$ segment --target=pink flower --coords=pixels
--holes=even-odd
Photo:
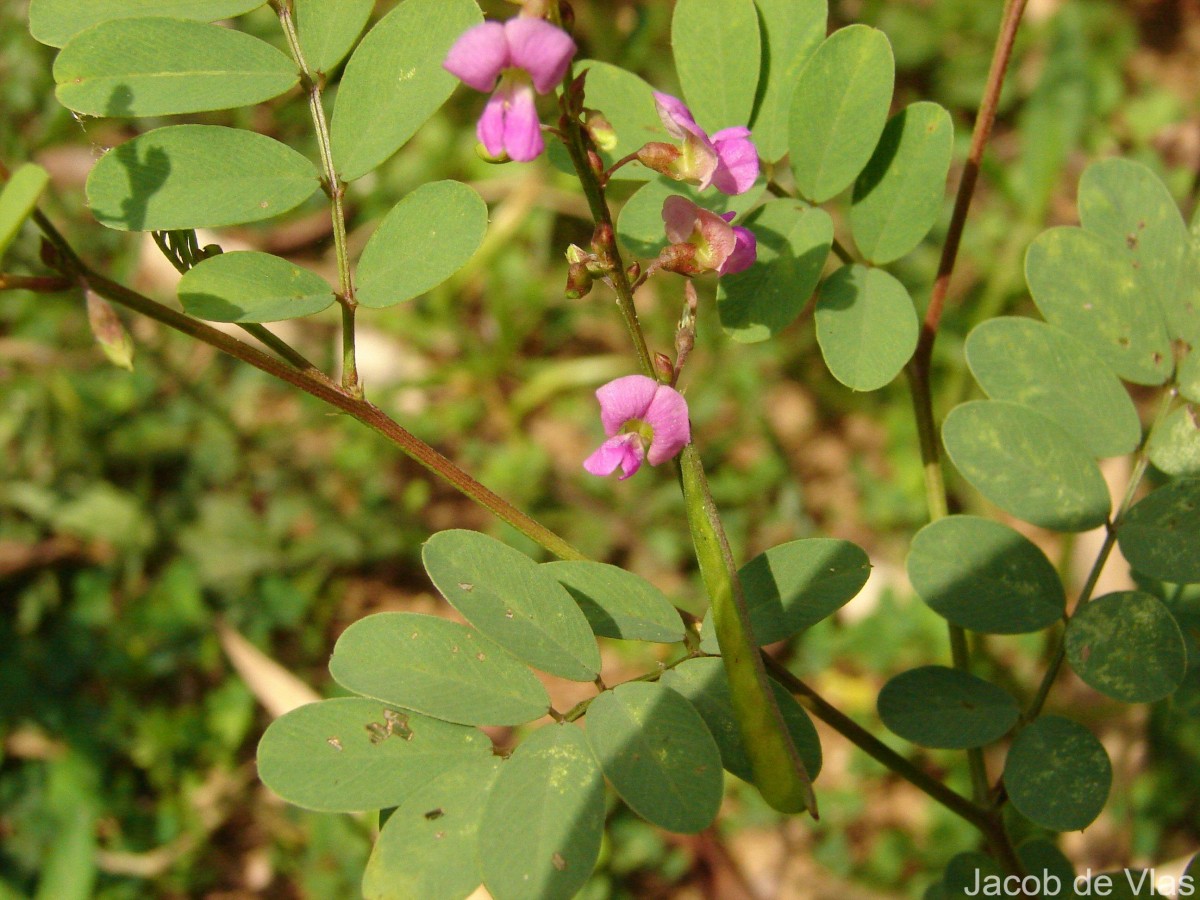
[[[644,375],[630,375],[613,380],[595,391],[601,407],[601,420],[608,438],[582,465],[590,474],[606,476],[621,468],[620,481],[630,477],[639,469],[644,459],[655,466],[675,456],[691,438],[687,404],[682,395],[673,388]]]
[[[655,91],[654,99],[660,119],[670,135],[683,142],[680,154],[663,173],[678,180],[697,182],[701,190],[712,184],[723,193],[731,195],[741,194],[750,189],[759,174],[759,162],[756,148],[749,138],[750,130],[741,126],[724,129],[710,136],[696,123],[687,106],[676,97]]]
[[[756,259],[756,238],[748,228],[728,224],[736,215],[732,211],[719,215],[700,207],[683,197],[674,195],[665,199],[662,212],[667,238],[673,245],[689,244],[696,249],[684,274],[694,274],[714,270],[720,275],[732,274],[748,268]]]
[[[516,161],[530,161],[542,153],[544,144],[535,107],[534,90],[541,94],[549,93],[563,77],[577,47],[565,32],[539,18],[517,17],[504,23],[487,21],[469,29],[460,36],[448,53],[442,67],[468,85],[483,92],[494,91],[477,125],[477,137],[492,157],[506,156]]]

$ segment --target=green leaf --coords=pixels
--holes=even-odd
[[[401,805],[409,795],[444,772],[474,760],[486,760],[491,754],[491,741],[478,730],[390,708],[377,701],[360,698],[339,698],[308,704],[288,712],[270,724],[259,743],[257,759],[259,777],[274,792],[295,805],[316,811],[347,812],[379,809]]]
[[[695,834],[709,825],[718,813],[723,789],[721,758],[716,743],[697,710],[680,694],[655,682],[627,682],[597,696],[588,708],[587,739],[604,773],[622,799],[643,818],[670,831]]]
[[[1067,599],[1056,569],[1036,545],[1008,526],[976,516],[951,515],[930,523],[915,535],[907,561],[907,573],[916,592],[933,610],[953,624],[981,633],[1010,634],[1033,632],[1050,626],[1062,617]]]
[[[1131,270],[1142,304],[1161,309],[1170,336],[1192,343],[1200,342],[1200,309],[1192,301],[1200,298],[1200,287],[1183,281],[1192,248],[1187,228],[1171,195],[1156,175],[1142,164],[1129,160],[1113,158],[1099,161],[1088,166],[1080,179],[1077,202],[1082,226],[1108,240]]]
[[[906,288],[895,278],[885,271],[855,264],[841,267],[821,284],[817,298],[815,316],[817,338],[824,358],[832,374],[842,383],[854,390],[869,391],[885,386],[900,372],[915,350],[919,326],[912,300]]]
[[[539,718],[548,712],[549,700],[544,687],[529,669],[469,628],[454,622],[416,613],[388,612],[367,616],[348,627],[338,639],[330,663],[331,676],[348,690],[446,721],[482,725],[516,725]]]
[[[1076,612],[1069,622],[1065,635],[1065,650],[1072,667],[1082,680],[1105,695],[1127,703],[1149,703],[1172,694],[1183,681],[1187,668],[1187,649],[1179,626],[1166,606],[1154,596],[1137,591],[1123,591],[1109,594],[1091,601]]]
[[[311,162],[293,149],[266,136],[238,129],[204,125],[184,125],[159,128],[123,143],[101,158],[88,177],[86,190],[89,205],[96,220],[110,228],[133,231],[174,230],[235,225],[275,217],[301,204],[319,188],[319,177]]]
[[[1162,897],[1155,889],[1155,874],[1153,870],[1142,870],[1127,867],[1117,871],[1109,871],[1096,875],[1091,873],[1087,879],[1088,887],[1084,888],[1081,881],[1079,891],[1072,896],[1076,897],[1095,897],[1102,896],[1109,900],[1137,900],[1137,898]]]
[[[340,84],[332,118],[330,138],[335,166],[342,180],[353,181],[385,162],[442,106],[459,82],[441,67],[451,46],[465,30],[483,21],[475,0],[406,0],[373,26],[347,62]]]
[[[480,632],[522,660],[539,669],[575,681],[594,681],[601,667],[599,651],[584,614],[568,592],[554,578],[525,555],[486,535],[466,530],[448,530],[433,535],[423,547],[423,560],[427,573],[440,592]]]
[[[1200,356],[1200,242],[1192,242],[1186,251],[1180,268],[1180,277],[1177,290],[1163,304],[1168,331],[1171,337],[1188,349],[1188,359],[1195,363],[1196,356]],[[1184,381],[1181,374],[1178,380]]]
[[[833,241],[833,223],[826,211],[792,200],[780,199],[767,202],[742,223],[753,231],[758,243],[757,262],[746,270],[720,279],[717,292],[718,310],[723,328],[734,340],[745,343],[761,341],[777,334],[794,321],[806,304],[821,275]]]
[[[760,68],[760,39],[758,18],[753,0],[677,0],[672,20],[671,37],[675,65],[686,100],[698,124],[710,133],[727,127],[749,125]]]
[[[424,184],[405,196],[385,217],[364,248],[357,269],[357,298],[360,305],[372,308],[386,308],[424,293],[441,283],[465,266],[482,242],[488,224],[488,212],[485,203],[473,189],[464,184],[448,180]]]
[[[989,856],[980,852],[970,851],[955,855],[946,866],[939,900],[969,900],[980,895],[982,891],[981,885],[1000,884],[1007,873],[999,864]]]
[[[729,682],[720,659],[713,657],[697,657],[686,661],[664,673],[659,683],[684,696],[697,710],[717,744],[724,768],[748,783],[753,783],[752,767],[737,725]],[[818,735],[805,711],[788,691],[774,680],[770,685],[793,743],[811,778],[815,780],[822,766],[822,753]]]
[[[1062,887],[1068,889],[1073,885],[1076,874],[1072,863],[1052,841],[1045,839],[1034,839],[1021,844],[1016,849],[1018,858],[1027,872],[1037,874],[1049,888],[1053,888],[1053,883],[1049,878],[1058,878]]]
[[[1200,411],[1194,403],[1186,403],[1173,410],[1151,435],[1147,447],[1150,460],[1160,471],[1175,477],[1200,477]]]
[[[886,35],[875,29],[858,24],[837,30],[823,41],[804,66],[795,88],[790,114],[790,159],[800,196],[816,204],[828,200],[852,183],[870,159],[886,123],[894,84],[894,58]]]
[[[99,23],[122,18],[157,16],[204,22],[212,22],[238,16],[263,5],[266,0],[86,0],[31,0],[29,7],[29,25],[32,36],[41,43],[61,48],[76,34]]]
[[[1091,529],[1105,523],[1112,504],[1099,468],[1086,450],[1051,420],[1027,407],[1007,401],[988,400],[967,402],[951,410],[943,425],[943,439],[948,455],[964,478],[992,503],[1023,520],[1048,529],[1071,532]]]
[[[580,606],[594,634],[610,638],[671,643],[684,640],[684,630],[679,614],[661,590],[638,576],[616,566],[590,561],[557,561],[543,564],[540,569],[547,572],[566,589]]]
[[[1026,255],[1026,277],[1033,299],[1046,320],[1081,340],[1094,350],[1120,377],[1135,384],[1160,385],[1171,375],[1173,360],[1170,342],[1159,308],[1144,297],[1135,271],[1121,243],[1081,228],[1061,227],[1046,231],[1033,241]]]
[[[495,756],[457,766],[412,792],[401,806],[393,812],[379,834],[363,875],[363,895],[366,900],[457,900],[468,896],[481,884],[482,876],[476,855],[483,804],[503,762]]]
[[[495,900],[569,900],[590,876],[600,850],[605,808],[603,776],[581,730],[572,724],[545,726],[526,739],[503,765],[485,802],[478,849],[484,884]]]
[[[953,145],[953,127],[949,113],[936,103],[918,102],[906,107],[889,120],[869,161],[855,182],[850,219],[856,245],[866,260],[876,264],[884,264],[904,256],[916,247],[934,225],[942,210]]]
[[[1180,365],[1177,378],[1180,395],[1195,403],[1200,403],[1200,347],[1189,354]]]
[[[292,0],[294,18],[305,63],[312,72],[328,73],[345,57],[363,30],[375,5],[374,0]]]
[[[761,159],[768,162],[776,162],[786,154],[788,148],[789,114],[794,88],[804,65],[826,36],[827,0],[755,0],[759,15],[761,35],[765,42],[762,49],[761,70],[755,105],[752,137]]]
[[[0,193],[0,259],[2,257],[25,221],[29,218],[35,208],[39,198],[49,181],[48,173],[37,164],[27,163],[20,166],[13,172]]]
[[[659,175],[636,191],[622,207],[617,222],[617,234],[621,241],[634,255],[646,258],[656,256],[667,243],[662,212],[663,205],[667,197],[674,195],[683,196],[695,204],[720,214],[733,210],[740,216],[757,203],[765,189],[765,184],[760,181],[747,192],[735,196],[709,191],[702,193],[693,185],[678,182]]]
[[[1102,458],[1127,454],[1137,447],[1141,439],[1141,425],[1137,410],[1121,382],[1087,345],[1058,328],[1030,318],[1004,317],[984,321],[969,334],[964,352],[972,372],[989,398],[1017,402],[1047,416],[1082,443],[1093,456]]]
[[[615,65],[593,60],[583,60],[575,62],[575,72],[586,72],[586,103],[588,108],[600,110],[612,126],[617,137],[614,149],[599,151],[603,165],[608,168],[615,162],[636,151],[646,143],[652,141],[674,142],[661,123],[653,99],[653,88],[641,78]],[[623,165],[614,173],[613,180],[645,180],[657,177],[655,172],[637,163]],[[574,172],[568,153],[557,140],[549,143],[548,157],[555,167],[565,172]]]
[[[871,565],[865,551],[851,542],[825,538],[811,538],[789,542],[767,550],[753,559],[738,571],[749,613],[753,633],[760,646],[786,639],[828,617],[858,594],[870,575]],[[710,614],[704,618],[702,649],[711,653],[719,653]]]
[[[214,25],[167,18],[127,18],[104,22],[76,35],[59,53],[53,65],[57,99],[67,108],[92,116],[133,117],[172,115],[253,105],[283,94],[297,84],[300,76],[293,60],[269,44],[249,34]]]
[[[282,258],[258,251],[236,251],[217,255],[204,260],[184,274],[178,286],[179,299],[189,314],[209,321],[255,323],[270,322],[311,315],[330,306],[335,300],[332,289],[322,277]]]
[[[985,746],[1004,736],[1018,721],[1020,710],[1016,700],[1003,689],[966,672],[941,666],[925,666],[901,673],[888,681],[880,692],[878,700],[879,715],[885,726],[904,739],[921,746],[944,749],[965,749]]]
[[[1118,539],[1122,553],[1134,569],[1156,578],[1175,583],[1200,583],[1200,479],[1174,482],[1158,489],[1142,499],[1131,508],[1118,527]]]
[[[1024,816],[1042,827],[1061,832],[1082,830],[1098,816],[1107,799],[1112,779],[1112,767],[1103,746],[1084,726],[1060,716],[1043,716],[1018,733],[1009,750],[1004,769],[1004,782],[1013,805]]]

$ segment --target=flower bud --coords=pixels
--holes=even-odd
[[[61,258],[58,249],[49,241],[44,238],[41,241],[39,249],[39,256],[42,263],[48,267],[57,270],[61,267]]]
[[[567,249],[565,255],[569,264],[585,263],[592,255],[576,244],[570,244]]]
[[[674,380],[674,367],[669,357],[660,351],[653,354],[653,362],[655,371],[660,382],[668,384],[672,384]]]
[[[565,0],[561,0],[558,4],[560,19],[562,28],[569,33],[574,32],[575,18],[575,14],[572,6]]]
[[[133,343],[123,324],[110,304],[103,298],[91,290],[85,290],[89,327],[105,355],[113,364],[131,371],[133,367]]]
[[[635,261],[626,268],[626,275],[630,282],[636,282],[640,276],[642,271],[640,263]]]
[[[569,299],[579,299],[585,296],[591,291],[593,284],[593,277],[584,263],[579,262],[569,265],[565,291],[565,296]]]
[[[649,142],[637,151],[637,159],[646,167],[676,180],[681,180],[681,177],[675,169],[675,164],[682,154],[676,146],[663,142]]]
[[[502,164],[510,162],[511,159],[506,151],[503,151],[497,155],[493,156],[482,142],[478,142],[475,147],[475,152],[478,158],[489,164]]]
[[[615,130],[607,118],[600,111],[587,109],[584,113],[584,126],[596,147],[603,151],[609,152],[616,148],[618,140]]]
[[[686,275],[695,275],[704,273],[708,269],[696,262],[697,248],[691,243],[684,242],[667,245],[660,253],[657,259],[658,267],[664,270]]]

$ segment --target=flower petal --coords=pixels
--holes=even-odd
[[[647,454],[647,460],[653,467],[672,458],[690,441],[690,426],[686,401],[680,393],[669,386],[660,384],[644,418],[646,422],[653,430],[653,438]]]
[[[601,407],[601,420],[607,435],[612,437],[631,419],[643,419],[654,397],[658,384],[654,379],[643,375],[630,375],[612,380],[595,391]]]
[[[511,88],[503,83],[500,88],[490,97],[477,124],[476,133],[479,140],[485,147],[490,156],[497,158],[505,152],[505,127],[506,107]]]
[[[535,97],[531,87],[526,81],[514,82],[507,94],[504,116],[504,148],[512,160],[519,162],[526,162],[537,158],[543,151],[545,146],[535,105]]]
[[[684,139],[690,135],[702,139],[706,144],[709,140],[707,133],[702,130],[695,121],[689,109],[682,101],[675,97],[661,92],[654,92],[653,97],[658,115],[668,133],[676,139]]]
[[[665,199],[661,215],[663,219],[668,240],[672,243],[689,242],[697,225],[698,206],[685,198],[678,195],[670,195]]]
[[[583,467],[591,474],[603,477],[612,474],[619,466],[622,471],[620,481],[632,476],[640,467],[644,454],[641,438],[636,434],[629,433],[610,437],[584,461]]]
[[[529,17],[517,17],[507,21],[503,26],[507,41],[512,65],[519,67],[528,72],[538,93],[549,93],[564,76],[568,65],[576,50],[576,45],[565,31],[541,19]]]
[[[756,238],[752,231],[742,226],[732,226],[735,237],[735,246],[718,270],[719,275],[735,274],[748,268],[756,261],[757,245]]]
[[[736,241],[734,230],[724,218],[678,195],[672,195],[665,198],[662,213],[667,237],[672,244],[691,243],[696,247],[695,263],[702,269],[715,270],[720,268],[735,249]]]
[[[502,69],[511,65],[508,44],[504,26],[494,21],[486,21],[469,29],[458,38],[448,53],[443,65],[446,70],[474,89],[485,92],[491,91]]]
[[[722,130],[713,135],[712,141],[718,160],[718,164],[712,178],[712,183],[725,194],[734,195],[746,192],[753,185],[759,174],[759,161],[756,147],[749,138],[750,130],[744,127],[736,127]]]
[[[736,236],[733,227],[720,216],[706,209],[697,207],[696,226],[700,233],[700,240],[693,240],[697,247],[697,261],[711,269],[720,270],[736,248]]]

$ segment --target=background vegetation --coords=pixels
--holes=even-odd
[[[393,608],[448,614],[419,567],[419,544],[438,528],[476,527],[536,555],[537,548],[435,482],[372,433],[211,350],[144,321],[127,320],[137,346],[133,374],[109,365],[93,343],[80,296],[0,294],[0,897],[353,897],[371,843],[373,822],[296,811],[257,783],[253,749],[270,716],[229,659],[238,634],[324,696],[335,692],[325,667],[336,635],[366,613]],[[562,298],[567,242],[587,243],[586,208],[569,179],[545,164],[491,167],[475,158],[471,133],[480,98],[462,91],[380,173],[355,183],[349,198],[352,246],[360,247],[399,195],[434,177],[466,179],[490,202],[492,225],[482,251],[454,280],[413,303],[360,315],[359,366],[370,397],[416,433],[594,557],[619,562],[658,583],[682,607],[701,609],[677,487],[657,472],[624,484],[585,477],[579,463],[600,437],[592,389],[632,370],[621,325],[602,290],[579,302]],[[902,581],[906,540],[927,517],[916,441],[904,384],[856,396],[827,375],[806,316],[771,345],[731,345],[702,309],[698,345],[689,369],[689,398],[736,555],[742,560],[783,540],[820,534],[853,540],[869,550],[876,568],[866,594],[778,655],[882,739],[964,784],[960,754],[912,750],[879,726],[873,699],[888,676],[943,652],[944,627]],[[974,391],[960,346],[971,325],[996,313],[1030,309],[1021,269],[1025,246],[1047,225],[1074,221],[1073,188],[1086,161],[1118,152],[1156,169],[1190,217],[1200,185],[1200,7],[1186,0],[1038,0],[1029,6],[937,350],[939,413]],[[693,838],[664,834],[618,808],[588,896],[918,897],[952,855],[975,845],[974,831],[823,729],[822,821],[781,820],[733,778],[719,826]],[[1107,813],[1065,847],[1078,868],[1160,863],[1192,853],[1200,840],[1200,707],[1117,707],[1069,676],[1051,698],[1097,730],[1117,768]],[[27,36],[22,0],[0,3],[0,160],[37,160],[54,176],[48,209],[86,256],[148,293],[173,304],[175,273],[148,240],[96,228],[82,202],[82,181],[101,151],[158,122],[79,121],[54,101],[50,51]],[[955,114],[961,160],[1001,11],[993,0],[832,0],[832,25],[862,20],[886,30],[898,58],[897,104],[933,98]],[[667,1],[579,0],[580,55],[614,61],[670,92]],[[316,198],[282,222],[221,233],[219,242],[285,254],[333,279],[328,211]],[[304,104],[289,96],[264,107],[194,117],[269,133],[315,157]],[[950,202],[940,226],[898,272],[920,304],[928,296]],[[337,353],[334,317],[295,324],[288,338],[329,369]],[[1035,636],[989,640],[983,649],[1015,673],[1031,670],[1044,649]],[[677,302],[650,285],[638,298],[651,337],[669,346]],[[27,229],[6,259],[6,272],[32,272],[39,244]],[[1026,529],[1069,572],[1076,549],[1069,540]],[[609,646],[605,669],[642,665],[649,650]],[[281,44],[274,18],[264,9],[242,21],[261,38]],[[961,488],[958,510],[978,510],[982,500]]]

